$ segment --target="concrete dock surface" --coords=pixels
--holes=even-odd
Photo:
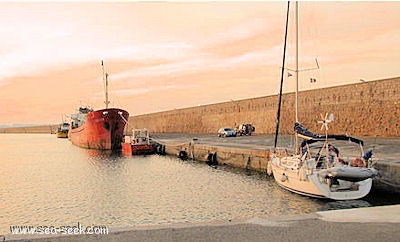
[[[247,149],[250,148],[252,149],[269,150],[274,146],[274,135],[268,134],[258,134],[256,133],[250,136],[242,136],[221,138],[217,136],[217,133],[213,134],[191,134],[169,133],[161,133],[157,134],[151,134],[151,137],[156,140],[163,142],[173,142],[180,143],[188,142],[196,138],[196,143],[201,144],[205,144],[219,146],[231,147]],[[364,150],[372,149],[374,156],[373,158],[382,161],[396,163],[400,163],[400,141],[400,137],[356,137],[364,140]],[[289,147],[293,147],[294,143],[294,135],[280,135],[278,141],[278,146]]]
[[[6,241],[24,241],[39,242],[52,241],[56,242],[73,241],[106,241],[110,242],[139,241],[227,241],[231,242],[254,241],[337,241],[400,241],[400,205],[385,206],[328,211],[302,215],[261,218],[253,218],[242,221],[219,221],[207,223],[191,224],[178,224],[158,226],[147,226],[113,229],[109,228],[109,234],[103,235],[70,235],[66,236],[24,235],[6,235]]]

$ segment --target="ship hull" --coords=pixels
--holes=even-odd
[[[72,143],[73,144],[82,148],[104,150],[116,150],[121,149],[121,143],[123,140],[123,134],[126,122],[129,117],[129,113],[127,111],[120,109],[113,108],[109,109],[105,109],[93,111],[86,115],[84,124],[75,128],[70,126],[68,136]]]
[[[156,150],[154,145],[152,144],[133,145],[128,143],[122,143],[122,153],[125,155],[142,155],[155,154]]]

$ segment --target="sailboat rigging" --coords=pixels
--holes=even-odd
[[[372,178],[378,173],[375,169],[370,167],[370,161],[373,151],[369,151],[364,154],[363,145],[363,141],[346,135],[328,135],[328,126],[329,120],[326,115],[322,122],[325,129],[325,136],[315,134],[309,131],[300,124],[298,118],[298,26],[298,2],[296,2],[296,66],[296,120],[295,124],[296,138],[296,149],[297,147],[297,135],[305,138],[298,150],[302,153],[295,152],[295,154],[278,154],[276,145],[279,132],[281,106],[282,100],[282,89],[284,76],[287,34],[288,28],[290,6],[290,2],[288,2],[286,21],[284,50],[280,90],[278,104],[274,150],[270,164],[275,181],[282,187],[290,191],[303,195],[320,198],[327,198],[337,200],[346,200],[362,198],[368,194],[372,185]],[[351,158],[347,157],[347,161],[341,156],[339,156],[339,150],[330,143],[337,141],[343,141],[343,140],[351,142],[359,146],[360,152],[358,156]],[[347,148],[350,146],[346,144]]]
[[[285,66],[286,52],[286,48],[288,31],[288,27],[290,8],[290,1],[288,1],[287,12],[285,30],[284,44],[283,53],[283,58],[281,78],[280,85],[279,98],[278,103],[278,107],[276,125],[276,129],[274,141],[274,153],[276,152],[277,140],[279,131],[280,123],[281,104],[282,100],[283,85]]]

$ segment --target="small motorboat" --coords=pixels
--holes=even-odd
[[[57,133],[56,131],[57,137],[58,138],[68,138],[69,124],[70,123],[63,122],[62,125],[61,123],[57,129]]]
[[[155,143],[152,143],[150,139],[148,130],[144,128],[145,129],[133,129],[132,132],[132,136],[125,136],[125,140],[122,144],[122,150],[123,154],[130,155],[139,155],[154,154],[156,151],[156,147]]]

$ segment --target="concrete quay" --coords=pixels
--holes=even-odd
[[[228,165],[234,167],[262,172],[267,172],[267,167],[275,136],[262,134],[258,135],[220,138],[215,134],[188,134],[166,133],[152,134],[152,138],[166,147],[166,154],[174,156],[178,156],[180,151],[184,151],[188,154],[187,158],[205,162],[210,161],[210,154],[216,154],[216,160],[219,164]],[[373,190],[389,191],[396,193],[400,193],[400,148],[400,138],[396,137],[387,138],[377,137],[364,137],[363,140],[365,141],[364,150],[372,149],[374,154],[374,160],[378,163],[374,166],[380,171],[378,175],[374,180]],[[294,143],[294,137],[286,135],[281,137],[278,146],[285,147],[292,147]]]
[[[362,208],[328,211],[292,216],[285,216],[265,218],[253,218],[242,221],[220,221],[197,224],[177,224],[161,226],[147,226],[124,228],[111,228],[107,235],[72,235],[64,236],[32,235],[6,235],[6,241],[19,241],[44,242],[52,241],[56,242],[77,241],[105,241],[109,242],[140,241],[227,241],[231,242],[254,241],[323,241],[339,242],[348,241],[400,241],[400,232],[398,228],[400,223],[400,205],[387,206]]]

